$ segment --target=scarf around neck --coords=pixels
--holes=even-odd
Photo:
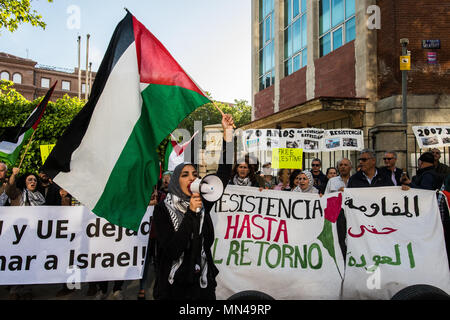
[[[21,206],[35,206],[44,205],[45,203],[45,199],[43,195],[38,191],[29,191],[26,187],[23,191],[20,203]]]
[[[312,193],[314,194],[318,193],[318,191],[314,186],[314,180],[311,172],[307,170],[300,172],[306,175],[309,181],[309,183],[307,189],[303,190],[298,186],[293,189],[294,192]]]
[[[233,183],[234,185],[243,186],[251,186],[251,182],[249,177],[247,177],[243,179],[241,178],[237,175],[236,174],[233,178]]]

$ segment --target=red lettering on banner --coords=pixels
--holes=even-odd
[[[236,238],[236,236],[239,220],[240,215],[236,215],[236,224],[234,225],[231,224],[233,217],[234,216],[228,216],[227,218],[228,222],[227,225],[227,229],[226,234],[224,239],[228,239],[229,237],[229,232],[232,228],[234,230],[234,234],[233,234],[232,238]]]
[[[263,216],[261,215],[254,215],[252,219],[252,221],[253,225],[261,230],[261,235],[260,237],[256,237],[253,233],[253,239],[258,240],[260,240],[264,238],[265,232],[264,228],[257,224],[256,225],[255,219],[259,217],[259,218],[263,219]]]
[[[287,225],[285,220],[279,220],[269,217],[264,217],[261,215],[253,215],[250,220],[250,215],[244,215],[241,224],[240,221],[240,213],[235,215],[231,215],[227,217],[227,227],[224,239],[233,239],[245,237],[249,239],[270,241],[279,242],[281,238],[284,243],[288,243]],[[272,227],[276,230],[275,236],[273,240],[271,239]],[[257,218],[261,219],[263,221],[256,221]]]
[[[276,235],[274,239],[275,242],[278,242],[281,234],[283,231],[284,243],[288,243],[287,227],[286,222],[285,220],[280,220],[280,222]]]
[[[247,215],[245,215],[242,224],[242,226],[238,234],[238,238],[242,238],[242,235],[245,229],[247,232],[247,238],[249,238],[251,237],[250,222],[250,217]]]

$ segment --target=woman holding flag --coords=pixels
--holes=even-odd
[[[9,182],[6,188],[6,192],[11,202],[11,206],[37,206],[45,204],[45,198],[38,190],[39,180],[38,176],[32,173],[26,173],[18,178],[16,178],[19,173],[19,168],[13,168],[11,178],[10,176]],[[10,288],[9,300],[18,300],[20,299],[27,300],[32,300],[32,293],[31,286],[17,285]]]
[[[214,203],[202,200],[199,193],[192,194],[189,189],[189,185],[197,178],[198,174],[193,164],[187,163],[182,163],[175,168],[171,178],[166,199],[156,206],[153,213],[155,230],[157,235],[156,275],[153,295],[155,299],[168,300],[215,300],[216,278],[218,271],[213,262],[211,249],[214,239],[214,230],[211,218],[209,213]],[[225,150],[233,150],[226,146],[232,143],[233,135],[232,130],[234,125],[232,116],[223,114],[222,119],[222,124],[224,136],[222,160],[217,171],[217,175],[225,186],[229,180],[231,172],[231,164],[225,164]]]

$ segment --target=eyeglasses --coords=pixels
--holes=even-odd
[[[386,157],[382,159],[386,161],[387,160],[391,160],[395,158],[390,158]]]
[[[320,167],[320,164],[312,164],[312,167]]]
[[[357,160],[364,162],[371,159],[373,158],[360,158]]]

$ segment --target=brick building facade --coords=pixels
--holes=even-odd
[[[66,93],[71,97],[78,97],[78,67],[73,70],[37,65],[39,64],[32,60],[23,58],[0,52],[0,73],[1,79],[9,80],[14,82],[14,88],[28,100],[32,100],[44,95],[55,81],[59,81],[51,98],[52,102],[63,97]],[[86,82],[86,72],[82,69],[81,76],[82,85],[81,94],[81,98],[85,98]],[[88,83],[93,83],[96,73],[92,72],[92,79]],[[89,89],[89,85],[86,87]]]
[[[422,125],[449,125],[450,107],[450,2],[434,0],[421,0],[415,1],[395,0],[252,0],[252,81],[253,99],[252,123],[242,128],[290,128],[313,127],[329,129],[343,127],[360,128],[364,130],[365,146],[374,149],[378,155],[378,164],[382,165],[381,154],[387,150],[395,150],[399,155],[398,165],[413,172],[418,152],[411,126]],[[408,125],[402,125],[402,75],[400,70],[401,38],[409,38],[408,49],[411,53],[411,69],[408,73]],[[423,40],[440,40],[440,49],[425,49],[422,45]],[[427,54],[432,51],[437,53],[437,63],[430,63]],[[316,154],[326,160],[331,165],[335,161],[330,154]],[[449,163],[448,149],[444,151],[444,162]],[[301,62],[294,68],[295,59]]]

